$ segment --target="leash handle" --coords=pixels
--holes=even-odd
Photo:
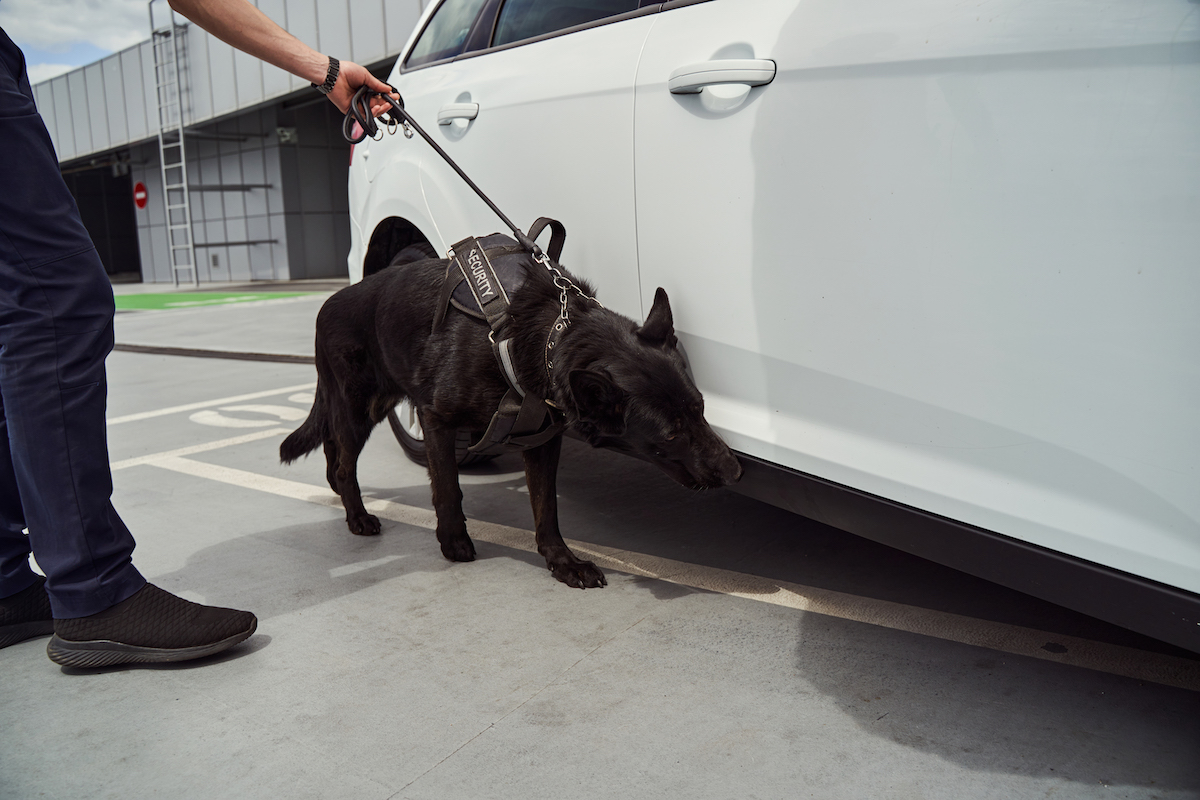
[[[343,134],[347,141],[357,144],[369,136],[374,138],[379,129],[370,108],[371,96],[381,97],[390,104],[391,110],[383,113],[390,117],[389,124],[394,124],[395,115],[399,115],[402,122],[412,127],[467,184],[504,223],[513,233],[517,241],[536,258],[544,255],[540,247],[508,218],[456,163],[449,155],[406,111],[402,99],[398,100],[387,94],[375,91],[366,86],[361,86],[351,101],[346,117],[343,122]],[[353,133],[353,125],[356,121],[363,132],[356,137]]]

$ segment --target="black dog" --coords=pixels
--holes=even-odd
[[[364,508],[356,473],[357,459],[372,429],[405,396],[415,405],[424,433],[439,542],[446,559],[469,562],[476,556],[462,509],[455,446],[457,430],[484,431],[508,387],[488,341],[488,324],[454,311],[431,333],[448,261],[433,259],[394,265],[334,294],[323,306],[316,321],[317,390],[307,420],[280,445],[281,461],[288,464],[324,444],[329,485],[341,496],[351,532],[364,536],[380,533],[380,522]],[[558,340],[550,369],[545,355],[548,332],[560,317],[563,296],[546,269],[529,258],[525,283],[511,295],[510,318],[515,369],[521,383],[562,410],[566,423],[594,446],[613,447],[655,464],[681,484],[694,489],[714,488],[740,479],[740,462],[704,420],[702,396],[688,375],[674,335],[672,314],[665,291],[660,288],[643,326],[573,293],[568,297],[570,324]],[[557,520],[556,477],[562,433],[523,453],[535,524],[537,547],[555,578],[575,588],[605,586],[604,574],[592,563],[577,558],[563,542]],[[593,293],[582,281],[574,281],[585,295]]]

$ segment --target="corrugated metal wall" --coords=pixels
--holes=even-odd
[[[153,58],[147,19],[147,41],[59,77],[34,85],[35,97],[61,161],[66,162],[137,143],[158,135]],[[422,0],[257,0],[256,6],[292,34],[321,52],[368,65],[396,56],[405,43],[423,7]],[[258,106],[309,86],[306,82],[238,51],[193,25],[188,27],[185,120],[190,127]]]

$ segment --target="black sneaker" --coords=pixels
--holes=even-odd
[[[98,614],[82,618],[55,620],[54,634],[47,647],[48,657],[57,664],[73,667],[95,667],[138,662],[176,662],[208,656],[227,649],[251,636],[256,629],[258,619],[250,612],[205,606],[184,600],[151,584],[147,585],[124,601]]]
[[[45,589],[45,578],[39,576],[37,582],[13,596],[0,600],[0,649],[31,638],[52,634],[55,628],[48,596]]]

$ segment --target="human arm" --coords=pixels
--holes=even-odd
[[[320,85],[325,81],[329,63],[328,57],[314,50],[288,33],[247,0],[169,0],[171,7],[189,20],[228,44],[310,82]],[[356,90],[365,85],[376,91],[389,93],[398,98],[391,87],[376,78],[360,65],[349,61],[341,61],[336,84],[327,97],[345,114]],[[391,107],[383,100],[376,97],[372,102],[372,111],[376,116]]]

